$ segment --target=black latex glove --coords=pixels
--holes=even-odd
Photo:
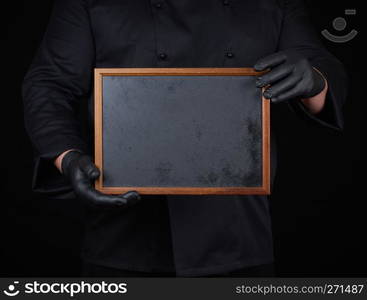
[[[84,154],[76,151],[71,151],[65,155],[62,161],[62,171],[64,175],[70,182],[76,195],[83,201],[85,201],[87,205],[101,207],[111,208],[115,207],[126,208],[136,203],[140,200],[140,196],[136,191],[132,191],[122,195],[109,195],[101,193],[94,188],[93,183],[100,175],[100,172],[93,162],[90,156]]]
[[[258,61],[254,67],[256,71],[265,71],[269,69],[270,71],[264,75],[258,78],[256,85],[260,88],[266,87],[270,85],[264,92],[264,97],[271,100],[272,102],[277,103],[297,98],[301,99],[305,99],[318,95],[325,87],[326,83],[324,77],[317,71],[313,68],[307,59],[290,52],[279,52],[262,59]]]

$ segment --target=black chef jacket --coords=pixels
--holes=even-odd
[[[68,149],[79,149],[92,154],[93,68],[140,67],[252,67],[257,60],[277,51],[292,49],[309,58],[313,66],[323,73],[329,84],[326,109],[319,117],[311,116],[297,100],[292,103],[294,110],[323,125],[338,129],[342,127],[341,107],[345,98],[345,76],[341,64],[323,48],[309,24],[305,8],[300,0],[110,0],[58,0],[55,4],[48,28],[38,52],[24,80],[23,92],[26,127],[35,149],[35,169],[33,186],[36,191],[47,193],[51,199],[63,199],[73,197],[70,186],[64,180],[52,163],[56,156]],[[260,196],[144,196],[141,203],[123,212],[99,210],[86,210],[86,229],[83,256],[86,261],[106,266],[131,270],[152,272],[176,271],[178,275],[190,276],[213,274],[272,262],[273,258],[271,229],[268,200]],[[275,150],[273,143],[273,163]]]

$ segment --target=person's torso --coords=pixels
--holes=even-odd
[[[256,60],[276,50],[282,22],[282,10],[276,0],[178,0],[96,0],[90,2],[90,19],[95,41],[96,55],[96,67],[252,67]]]
[[[282,23],[282,11],[275,0],[231,0],[174,0],[98,0],[91,1],[90,12],[91,24],[95,41],[96,57],[95,68],[171,67],[252,67],[258,59],[276,51]],[[122,268],[127,265],[133,268],[172,268],[179,272],[194,273],[196,269],[210,267],[221,268],[236,268],[235,264],[259,264],[271,261],[272,252],[269,210],[266,197],[216,196],[169,197],[170,199],[149,199],[141,205],[126,211],[123,216],[92,215],[89,236],[87,240],[88,257],[100,263],[119,263]],[[116,235],[125,237],[117,240]],[[162,207],[167,204],[167,211]],[[175,263],[170,264],[175,256]]]

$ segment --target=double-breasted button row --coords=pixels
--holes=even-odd
[[[163,3],[161,2],[157,2],[153,4],[157,9],[159,9],[163,7]],[[224,6],[226,6],[230,5],[230,1],[228,0],[223,0],[222,2]]]
[[[157,53],[159,54],[157,55],[160,60],[166,60],[168,56],[166,53],[162,52],[161,53]],[[233,56],[235,56],[233,52],[226,52],[225,55],[228,59],[231,59],[235,57]]]
[[[168,57],[168,56],[165,52],[161,52],[157,54],[157,58],[162,61],[166,60]],[[152,4],[156,9],[160,9],[163,8],[163,2],[156,2]],[[225,53],[225,57],[229,59],[230,59],[234,58],[234,53],[230,51],[229,51]],[[225,6],[231,5],[230,4],[230,0],[222,0],[222,4]]]

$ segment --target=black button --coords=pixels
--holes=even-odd
[[[155,7],[158,9],[162,8],[162,3],[158,2],[156,4],[155,2]]]
[[[231,52],[227,52],[226,55],[227,58],[233,58],[234,56],[235,55]]]
[[[167,58],[167,54],[165,53],[159,53],[158,57],[160,58],[158,59],[165,60]]]
[[[223,5],[227,6],[228,5],[230,4],[230,1],[228,0],[223,0]]]

